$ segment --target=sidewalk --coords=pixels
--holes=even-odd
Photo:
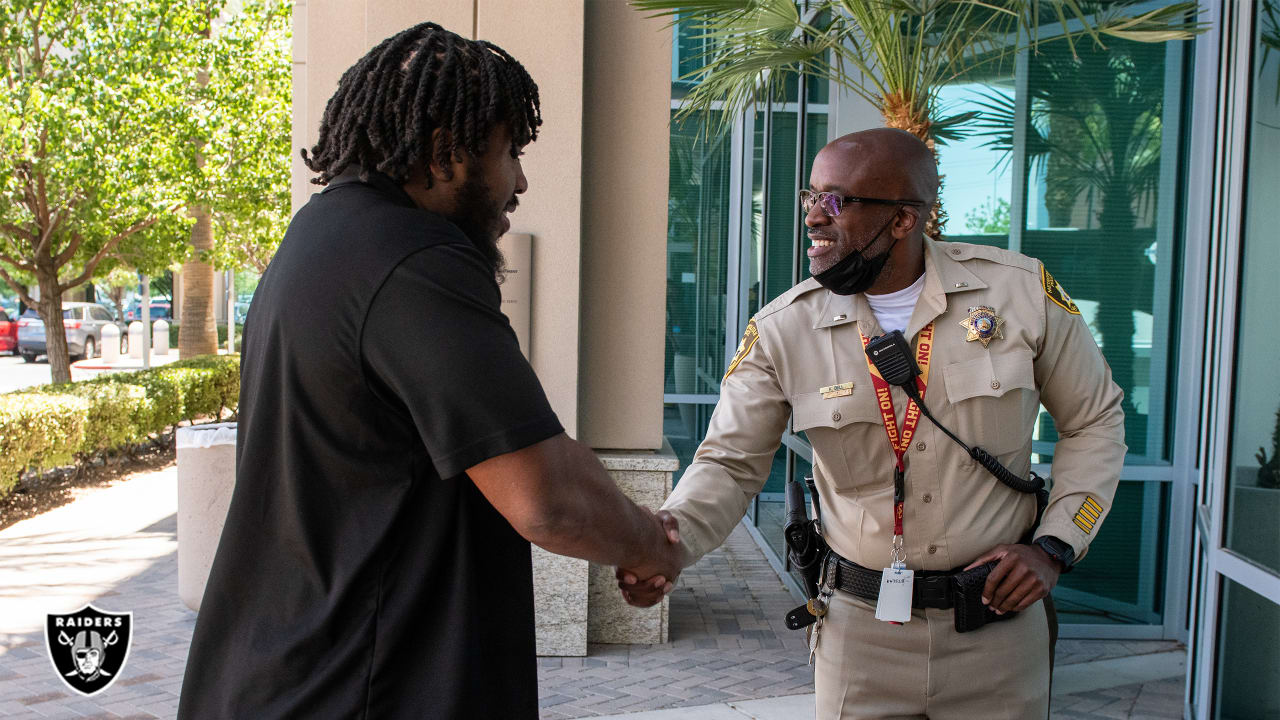
[[[0,718],[173,718],[195,616],[177,597],[175,469],[171,467],[88,493],[69,504],[0,531]],[[781,616],[795,603],[745,530],[739,527],[724,546],[684,573],[671,601],[671,642],[664,645],[592,645],[586,658],[539,658],[541,716],[547,720],[586,717],[623,718],[630,720],[792,720],[813,718],[812,675],[802,634],[785,630]],[[1184,652],[1176,643],[1149,641],[1063,641],[1059,643],[1053,702],[1053,718],[1181,718]],[[90,699],[73,694],[55,675],[44,647],[43,626],[46,612],[71,612],[91,601],[103,610],[134,612],[134,639],[124,674],[112,687]]]

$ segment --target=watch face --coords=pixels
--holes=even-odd
[[[1070,565],[1073,559],[1074,552],[1070,545],[1055,537],[1051,536],[1043,536],[1035,541],[1045,552],[1055,559],[1060,560],[1065,565]]]

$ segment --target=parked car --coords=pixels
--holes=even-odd
[[[153,301],[150,305],[150,318],[152,322],[162,318],[172,322],[172,308],[170,303],[162,301]],[[141,303],[135,303],[126,312],[126,320],[142,320]]]
[[[121,352],[128,353],[127,325],[115,319],[113,314],[108,308],[94,303],[80,302],[64,302],[63,307],[63,317],[69,353],[73,359],[91,358],[96,356],[102,344],[102,328],[112,323],[121,329]],[[30,309],[19,319],[17,341],[18,352],[26,362],[35,362],[38,356],[45,355],[47,351],[45,328],[42,320],[36,310]]]
[[[10,314],[6,311],[0,313],[0,353],[16,354],[18,346],[18,323],[12,320]]]

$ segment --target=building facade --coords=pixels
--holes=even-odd
[[[952,83],[940,95],[946,113],[980,112],[980,120],[939,149],[948,239],[996,245],[1040,258],[1078,303],[1125,393],[1127,457],[1114,507],[1086,560],[1055,591],[1065,637],[1175,639],[1189,645],[1186,716],[1197,718],[1275,718],[1280,716],[1280,377],[1272,369],[1280,347],[1269,282],[1280,269],[1280,241],[1266,207],[1280,187],[1280,8],[1273,0],[1203,1],[1208,31],[1193,41],[1156,45],[1108,41],[1106,48],[1054,46]],[[831,138],[883,123],[865,100],[827,84],[796,78],[781,99],[728,119],[726,133],[704,137],[696,123],[673,123],[702,48],[697,33],[641,17],[623,2],[608,0],[433,0],[301,0],[295,12],[295,150],[313,142],[324,105],[343,70],[383,36],[428,19],[463,35],[495,41],[523,62],[541,87],[545,127],[525,158],[531,188],[513,219],[513,231],[533,235],[530,358],[568,432],[598,449],[658,450],[668,440],[684,466],[704,435],[724,369],[753,313],[807,275],[806,242],[796,197],[816,152]],[[783,482],[809,472],[813,454],[803,432],[786,431],[766,486],[745,521],[782,575],[787,576],[781,529]],[[1033,440],[1035,470],[1049,475],[1056,436],[1052,418],[1042,411]],[[295,208],[311,193],[304,165],[295,159]]]

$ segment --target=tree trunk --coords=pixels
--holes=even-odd
[[[202,253],[213,249],[214,245],[211,222],[211,214],[208,206],[193,206],[190,211],[195,220],[191,233],[191,243],[195,251],[190,260],[183,264],[182,301],[179,336],[179,357],[186,358],[217,353],[217,334],[214,318],[213,294],[214,268],[201,260]],[[196,74],[196,83],[201,86],[207,85],[209,80],[208,68],[200,68]],[[196,167],[203,168],[206,160],[198,147],[195,159]],[[211,16],[200,34],[207,39],[211,37]]]
[[[46,353],[51,372],[52,383],[58,384],[71,382],[69,349],[66,337],[66,329],[63,318],[63,310],[61,293],[56,284],[42,277],[39,282],[40,292],[37,309],[45,326],[46,346]]]
[[[117,312],[117,317],[123,320],[125,316],[124,311],[124,304],[125,288],[118,288],[112,287],[110,291],[109,297]]]
[[[213,250],[213,239],[210,214],[207,208],[200,206],[191,211],[196,220],[191,233],[191,242],[196,252],[182,267],[182,306],[179,335],[179,357],[186,358],[217,353],[217,332],[214,320],[213,292],[214,280],[214,267],[200,260],[202,251]]]
[[[1122,408],[1125,413],[1125,429],[1136,432],[1145,428],[1145,423],[1137,414],[1132,395],[1135,385],[1135,355],[1132,343],[1136,331],[1133,312],[1140,307],[1136,296],[1140,282],[1117,284],[1101,295],[1095,323],[1101,336],[1103,348],[1115,382],[1124,393]],[[1134,241],[1135,219],[1132,192],[1123,180],[1112,180],[1103,197],[1103,209],[1099,216],[1103,237],[1101,259],[1103,268],[1133,268],[1146,261],[1141,248]],[[1131,439],[1130,443],[1139,454],[1145,449],[1146,441],[1144,437]]]

